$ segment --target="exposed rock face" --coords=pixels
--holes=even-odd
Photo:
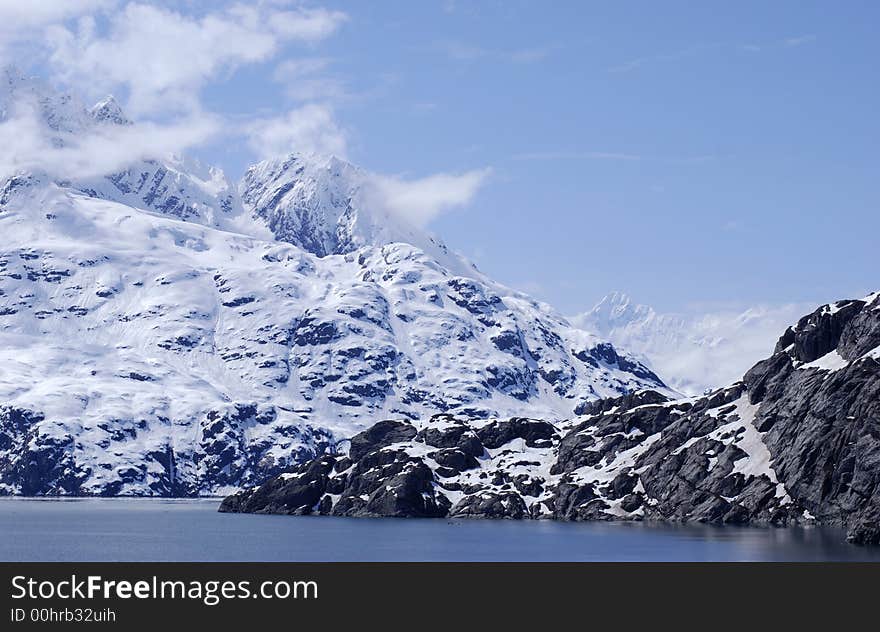
[[[220,511],[325,514],[355,516],[445,516],[499,518],[547,518],[567,520],[654,520],[776,525],[816,523],[848,528],[851,542],[880,543],[880,293],[861,301],[845,301],[822,307],[785,332],[771,357],[754,366],[739,383],[700,398],[673,401],[656,392],[647,391],[583,405],[581,418],[559,424],[523,419],[468,421],[447,415],[424,422],[384,422],[353,438],[349,456],[329,455],[257,487],[226,498]],[[323,475],[314,476],[319,463]]]

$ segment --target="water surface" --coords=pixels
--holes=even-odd
[[[846,544],[842,531],[819,528],[774,529],[700,526],[670,526],[634,523],[565,523],[546,521],[429,520],[267,516],[216,513],[220,500],[106,499],[36,499],[0,498],[0,561],[641,561],[880,561],[880,548],[864,548]]]

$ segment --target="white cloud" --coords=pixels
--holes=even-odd
[[[26,104],[19,104],[15,114],[0,124],[0,146],[5,147],[0,162],[0,174],[7,175],[18,172],[44,171],[59,179],[77,179],[100,176],[115,172],[138,160],[165,156],[202,143],[219,132],[222,127],[216,118],[204,115],[164,125],[145,123],[134,125],[97,125],[75,134],[50,132],[36,110]]]
[[[457,173],[441,173],[415,179],[365,172],[361,193],[366,203],[407,219],[411,224],[423,227],[445,211],[468,204],[492,172],[489,168]],[[259,158],[267,158],[294,152],[307,154],[332,155],[345,159],[347,153],[347,141],[345,131],[336,123],[331,107],[315,104],[308,104],[280,116],[256,121],[245,126],[249,146]]]
[[[591,311],[571,318],[573,324],[610,341],[621,349],[633,353],[642,358],[672,387],[686,394],[698,394],[709,388],[725,386],[737,380],[758,361],[771,355],[776,341],[788,326],[813,309],[810,305],[796,304],[758,305],[745,310],[720,308],[716,305],[694,307],[697,312],[686,314],[661,314],[646,306],[615,302],[612,297],[608,297]]]
[[[468,204],[491,173],[491,169],[487,168],[456,174],[441,173],[418,179],[408,180],[394,176],[374,174],[369,178],[365,193],[371,203],[383,206],[392,212],[404,217],[417,226],[425,226],[443,212]]]
[[[344,158],[347,154],[346,136],[336,121],[332,109],[326,106],[314,104],[309,104],[278,117],[258,120],[246,126],[245,132],[248,137],[248,144],[259,157],[264,158],[294,152],[324,154],[331,154]]]
[[[29,45],[40,47],[55,80],[97,99],[110,92],[127,95],[127,108],[135,120],[148,121],[129,126],[86,126],[73,135],[50,131],[34,103],[12,111],[0,125],[0,172],[46,171],[56,178],[75,180],[112,173],[139,159],[162,157],[187,150],[219,135],[243,137],[259,158],[295,152],[347,157],[347,135],[329,104],[348,96],[344,82],[327,74],[332,60],[322,57],[288,58],[277,65],[273,76],[301,106],[286,113],[232,125],[202,108],[201,89],[240,67],[274,59],[288,42],[312,44],[330,36],[349,18],[342,12],[277,0],[262,0],[250,5],[225,3],[197,13],[191,3],[174,5],[116,0],[84,0],[78,3],[50,0],[34,3],[0,0],[0,48],[13,37],[1,37],[10,28],[19,36],[26,32]],[[373,203],[422,227],[445,211],[468,204],[490,174],[489,168],[458,173],[442,173],[414,179],[364,172],[364,192]],[[523,62],[538,60],[545,54],[543,50],[487,51],[476,49],[458,53]]]
[[[109,25],[107,33],[100,33],[93,16],[83,17],[74,28],[56,24],[48,29],[47,41],[52,51],[49,61],[62,80],[89,86],[101,92],[111,92],[121,85],[130,90],[129,108],[136,114],[198,109],[198,93],[208,80],[239,66],[268,60],[278,52],[282,44],[289,41],[314,42],[330,35],[347,19],[344,13],[322,9],[295,8],[283,10],[262,4],[255,6],[237,4],[197,18],[159,7],[133,2],[108,17]]]
[[[742,223],[737,220],[728,220],[722,224],[722,229],[726,232],[734,232],[739,231],[742,227]]]
[[[55,79],[89,98],[99,98],[111,92],[127,94],[126,108],[135,120],[149,121],[130,128],[85,130],[58,143],[58,134],[50,134],[40,116],[25,105],[0,128],[5,146],[15,149],[0,160],[2,170],[45,169],[57,177],[80,177],[105,173],[144,156],[160,157],[201,143],[223,130],[218,117],[202,110],[201,89],[242,65],[263,62],[275,57],[288,41],[311,44],[330,36],[349,18],[343,12],[320,8],[309,8],[281,0],[264,0],[250,5],[222,3],[198,13],[187,3],[175,11],[160,3],[124,2],[117,0],[44,0],[32,3],[0,0],[0,52],[17,37],[40,51]],[[256,121],[245,126],[252,147],[261,155],[294,149],[346,155],[345,137],[328,107],[307,105],[281,118]],[[309,83],[299,87],[305,99],[329,94],[337,89],[314,75],[326,66],[326,60],[290,60],[278,71],[309,73]]]
[[[376,208],[382,208],[416,226],[424,227],[441,214],[449,210],[467,205],[472,199],[491,173],[491,169],[487,168],[457,173],[440,173],[421,178],[410,179],[365,171],[361,192],[365,203]],[[249,146],[262,159],[294,152],[323,155],[333,155],[345,159],[347,152],[346,132],[337,124],[331,108],[323,105],[308,104],[281,116],[259,120],[245,126]]]
[[[272,13],[269,17],[269,27],[279,35],[285,38],[310,42],[319,41],[333,34],[340,25],[348,19],[345,13],[338,11],[333,11],[317,8],[298,8],[291,11],[280,11]]]
[[[286,60],[278,65],[273,74],[275,80],[281,82],[306,76],[311,75],[324,70],[331,64],[332,59],[321,57],[312,57]]]
[[[38,27],[87,13],[115,4],[115,0],[78,0],[74,2],[70,0],[43,0],[28,2],[20,0],[0,0],[0,32],[10,32]]]
[[[699,45],[665,54],[646,56],[632,59],[624,63],[607,68],[607,72],[612,73],[622,73],[634,71],[648,65],[663,63],[678,62],[695,56],[711,50],[722,48],[723,44],[709,44],[705,45]]]
[[[36,1],[8,0],[0,0],[0,65],[7,65],[16,56],[9,50],[20,44],[24,45],[35,38],[35,34],[50,24],[84,15],[114,5],[116,0],[81,0],[74,2],[67,0],[40,0]]]
[[[743,51],[749,53],[760,53],[766,50],[782,47],[792,48],[807,44],[816,40],[815,35],[803,35],[770,42],[758,43],[752,42],[735,45],[720,43],[707,44],[695,46],[667,54],[644,56],[607,68],[608,73],[623,73],[637,70],[649,65],[682,61],[715,50],[725,53],[736,51]]]

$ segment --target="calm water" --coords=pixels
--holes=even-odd
[[[578,524],[541,522],[363,519],[217,514],[218,500],[77,499],[71,500],[0,499],[0,561],[501,561],[619,561],[782,560],[787,561],[880,560],[880,548],[866,549],[845,544],[842,532],[823,529],[753,529],[729,527],[672,527],[638,524]]]

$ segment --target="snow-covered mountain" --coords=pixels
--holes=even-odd
[[[219,171],[196,169],[181,159],[138,160],[125,169],[100,178],[60,179],[36,170],[5,176],[0,190],[0,493],[182,495],[220,493],[261,481],[388,416],[418,420],[446,411],[470,418],[523,415],[562,420],[592,400],[648,388],[666,390],[656,374],[601,339],[573,327],[548,306],[490,280],[434,238],[371,202],[370,188],[361,170],[338,159],[293,154],[251,167],[236,191]],[[85,135],[100,125],[133,125],[114,101],[105,101],[92,108],[71,105],[74,100],[42,93],[19,77],[7,93],[37,94],[47,129]]]
[[[659,313],[649,306],[634,303],[626,294],[615,292],[605,297],[589,311],[569,319],[573,325],[591,332],[632,353],[666,379],[670,386],[683,393],[695,395],[733,382],[767,351],[778,336],[778,332],[797,320],[808,307],[794,304],[771,307],[759,306],[743,311],[718,311],[697,316]]]

